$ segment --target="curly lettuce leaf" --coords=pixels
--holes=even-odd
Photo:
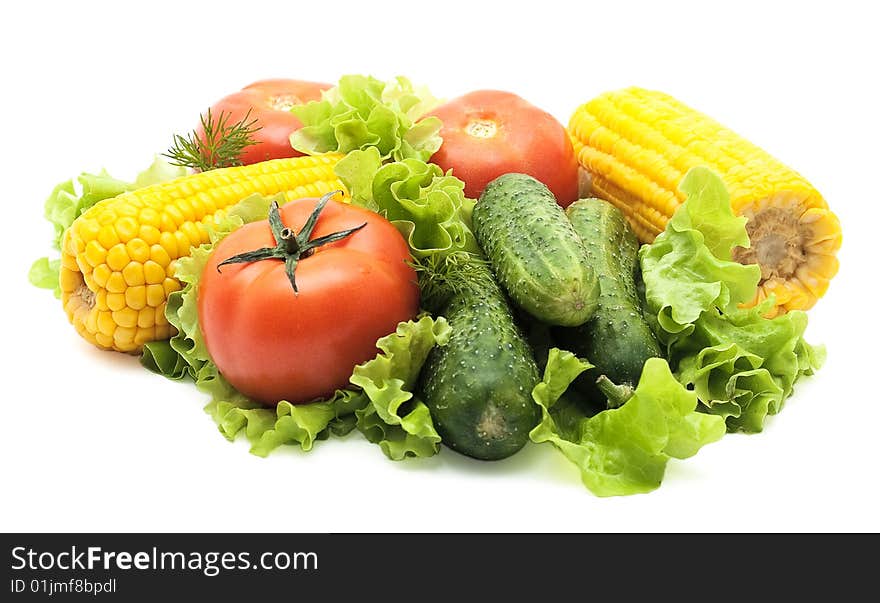
[[[446,345],[451,333],[451,328],[443,317],[435,319],[425,315],[415,322],[400,323],[395,333],[378,340],[377,347],[382,351],[374,360],[355,368],[351,380],[369,398],[370,404],[357,411],[357,427],[372,442],[379,444],[384,453],[393,460],[400,460],[409,456],[421,457],[436,454],[439,449],[440,438],[435,429],[427,406],[413,394],[421,368],[434,345]]]
[[[387,83],[372,77],[357,75],[346,75],[341,78],[337,86],[323,93],[321,100],[294,107],[290,109],[304,125],[290,136],[292,148],[304,153],[313,154],[335,151],[344,153],[376,147],[383,159],[399,160],[415,157],[426,162],[442,143],[439,133],[442,124],[437,117],[421,117],[436,105],[437,101],[426,88],[415,88],[407,78],[399,77]]]
[[[726,188],[718,176],[706,168],[694,168],[687,173],[678,188],[689,195],[667,224],[665,231],[656,237],[654,243],[642,247],[639,253],[647,301],[661,328],[661,340],[674,341],[677,335],[687,336],[692,330],[692,325],[703,312],[716,307],[724,311],[753,299],[760,276],[760,268],[756,265],[744,265],[732,260],[732,249],[737,246],[748,246],[749,242],[745,227],[746,218],[734,216]]]
[[[542,381],[533,390],[533,399],[542,409],[542,421],[530,432],[530,438],[537,443],[550,442],[580,469],[583,484],[597,496],[615,496],[649,492],[660,486],[669,458],[685,459],[697,453],[702,446],[720,439],[725,433],[724,420],[720,417],[698,412],[696,395],[683,387],[673,376],[665,360],[653,357],[646,362],[640,381],[631,397],[621,407],[602,411],[591,417],[586,417],[575,403],[564,396],[569,384],[582,372],[593,366],[568,352],[553,348],[550,352]]]
[[[351,192],[352,202],[382,214],[398,228],[408,242],[414,258],[421,260],[431,257],[445,257],[462,251],[474,254],[481,254],[471,227],[471,217],[474,201],[465,197],[463,181],[444,173],[440,167],[417,159],[410,159],[384,164],[378,150],[372,147],[362,151],[351,152],[336,165],[336,173]]]
[[[777,414],[793,391],[795,382],[803,375],[811,375],[823,364],[825,353],[824,347],[810,345],[802,338],[808,322],[805,312],[795,311],[770,319],[763,318],[764,305],[746,310],[737,310],[727,313],[707,312],[696,322],[693,336],[673,347],[674,355],[679,364],[678,371],[680,380],[693,388],[709,412],[725,417],[729,431],[761,432],[767,416]]]
[[[75,219],[99,201],[115,197],[122,193],[158,182],[182,176],[187,172],[184,168],[173,166],[156,156],[150,167],[138,174],[134,182],[127,182],[112,177],[104,170],[97,174],[83,173],[77,178],[78,188],[71,179],[57,185],[44,203],[44,217],[52,224],[54,233],[52,243],[54,250],[60,250],[63,234]],[[29,280],[34,286],[53,290],[56,297],[60,298],[59,272],[60,268],[60,259],[52,259],[45,257],[35,260],[29,272]]]
[[[197,302],[199,280],[215,244],[243,224],[266,218],[272,199],[254,195],[231,207],[210,233],[210,242],[192,250],[191,256],[179,259],[176,275],[185,287],[169,296],[165,314],[178,333],[169,340],[146,343],[141,361],[148,369],[173,379],[188,377],[194,380],[197,387],[212,398],[205,408],[226,438],[233,440],[242,432],[251,444],[251,452],[261,457],[283,445],[298,445],[304,451],[310,450],[316,442],[332,435],[343,436],[356,427],[393,459],[436,454],[440,440],[425,406],[411,394],[422,363],[433,346],[445,344],[450,332],[445,319],[421,316],[418,320],[400,323],[396,331],[377,342],[378,356],[355,368],[350,382],[361,389],[337,390],[331,399],[296,405],[281,400],[274,408],[266,407],[240,393],[225,380],[210,358],[198,323]]]
[[[771,319],[763,317],[772,302],[750,309],[740,309],[739,305],[754,298],[761,272],[757,265],[742,265],[732,260],[733,247],[749,245],[744,218],[734,216],[724,184],[717,175],[705,168],[696,168],[688,172],[679,187],[688,197],[654,242],[639,249],[648,317],[660,340],[667,346],[668,358],[682,384],[693,388],[706,411],[724,418],[730,431],[761,432],[767,415],[778,414],[800,376],[812,374],[824,361],[824,348],[811,346],[803,338],[808,319],[803,312],[793,312]]]

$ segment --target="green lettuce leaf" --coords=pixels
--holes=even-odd
[[[694,168],[687,173],[679,188],[689,196],[669,221],[664,232],[657,236],[654,242],[639,249],[647,302],[661,327],[661,341],[674,341],[679,333],[687,337],[694,323],[704,311],[717,307],[724,312],[752,299],[760,278],[760,268],[756,265],[743,265],[732,260],[732,248],[749,245],[744,219],[733,214],[726,188],[718,176],[706,168]]]
[[[416,322],[401,323],[394,334],[380,339],[376,346],[382,351],[374,360],[355,368],[351,380],[369,398],[370,404],[357,411],[357,426],[369,441],[379,444],[385,454],[393,460],[400,460],[408,456],[431,456],[439,450],[440,437],[435,429],[427,406],[413,394],[420,370],[434,345],[446,345],[452,331],[444,318],[433,319],[425,314]]]
[[[99,174],[83,173],[76,179],[79,185],[78,190],[73,181],[68,180],[57,185],[44,203],[44,217],[53,225],[52,247],[59,251],[61,247],[61,240],[66,229],[70,227],[74,220],[99,201],[115,197],[122,193],[158,182],[168,180],[185,175],[187,171],[181,167],[173,166],[156,156],[150,167],[138,174],[134,182],[126,182],[112,177],[103,169]],[[48,289],[53,289],[56,297],[60,298],[59,274],[60,260],[46,257],[35,260],[29,272],[29,281],[35,286]]]
[[[61,262],[60,258],[51,260],[47,257],[42,257],[33,262],[29,270],[28,277],[29,281],[36,287],[48,289],[53,289],[57,298],[61,295],[59,280],[60,266]]]
[[[212,398],[205,408],[226,438],[233,440],[242,432],[251,444],[251,452],[263,457],[282,445],[298,445],[304,451],[310,450],[316,442],[332,435],[343,436],[356,427],[393,460],[436,454],[440,440],[425,406],[411,394],[422,363],[433,346],[445,344],[449,336],[449,328],[445,320],[424,315],[415,320],[398,324],[397,331],[377,341],[378,356],[355,368],[350,382],[361,389],[339,390],[328,400],[296,405],[281,400],[274,408],[266,407],[240,393],[225,380],[211,360],[198,323],[197,302],[199,280],[215,244],[243,224],[266,218],[273,199],[254,194],[230,208],[210,233],[210,242],[193,250],[190,256],[179,259],[175,275],[185,286],[170,295],[165,314],[178,333],[169,340],[146,343],[141,361],[146,368],[172,379],[191,378],[199,389]]]
[[[426,88],[415,88],[407,78],[399,77],[387,83],[372,77],[357,75],[346,75],[341,78],[337,86],[323,93],[321,100],[294,107],[290,109],[304,125],[290,136],[291,145],[300,152],[311,154],[339,151],[343,153],[375,147],[384,159],[402,160],[408,158],[416,158],[427,161],[443,142],[439,135],[442,124],[437,117],[421,117],[439,103]]]
[[[717,175],[705,168],[696,168],[688,172],[679,187],[688,197],[654,242],[639,249],[648,315],[658,337],[667,346],[668,358],[682,384],[694,389],[704,409],[725,419],[729,431],[761,432],[766,417],[779,412],[800,376],[812,374],[824,361],[824,348],[809,345],[803,338],[808,318],[803,312],[793,312],[771,319],[763,318],[773,300],[752,309],[739,309],[739,305],[754,298],[761,271],[757,265],[742,265],[732,260],[733,247],[749,245],[744,218],[734,216],[724,184]]]
[[[542,421],[530,432],[530,438],[537,443],[550,442],[579,468],[583,482],[590,491],[599,496],[615,496],[649,492],[660,486],[669,458],[685,459],[697,453],[702,446],[720,439],[726,431],[722,417],[697,412],[697,398],[674,378],[665,360],[653,357],[646,362],[638,385],[632,395],[622,406],[587,417],[576,403],[564,395],[569,385],[581,372],[593,366],[568,352],[551,348],[542,382],[533,389],[532,397],[542,410]]]
[[[352,202],[382,214],[397,227],[407,241],[415,260],[423,260],[430,257],[445,257],[462,251],[477,255],[482,254],[471,229],[471,217],[474,201],[465,197],[463,181],[444,173],[440,167],[417,159],[410,159],[384,164],[378,150],[372,147],[362,151],[351,152],[336,165],[336,173],[351,192]]]
[[[438,452],[440,440],[426,406],[411,393],[423,362],[433,345],[444,345],[449,335],[449,326],[443,318],[433,319],[426,315],[417,320],[400,323],[396,332],[382,338],[376,343],[381,352],[373,359],[356,367],[350,382],[362,390],[339,390],[329,399],[306,404],[293,405],[283,400],[273,409],[262,406],[236,391],[217,373],[214,364],[201,371],[196,385],[214,397],[206,408],[225,437],[232,440],[242,431],[251,443],[251,452],[259,456],[266,456],[273,450],[283,445],[297,444],[305,451],[310,450],[316,441],[326,439],[331,435],[344,436],[356,427],[392,460],[433,455]]]
[[[760,315],[768,309],[764,305],[746,310],[736,310],[723,314],[716,311],[706,312],[695,324],[695,331],[689,338],[673,347],[680,380],[694,389],[698,397],[711,413],[725,417],[729,431],[760,432],[767,416],[777,414],[793,391],[795,382],[803,375],[811,375],[822,365],[825,355],[824,347],[810,345],[802,338],[808,322],[805,312],[793,311],[768,320]]]

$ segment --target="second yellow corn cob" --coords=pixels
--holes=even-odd
[[[245,166],[225,168],[187,176],[132,191],[98,203],[75,220],[63,236],[60,280],[63,307],[79,334],[100,348],[137,353],[146,342],[170,337],[174,331],[165,318],[166,302],[170,294],[182,287],[174,276],[175,260],[189,254],[191,248],[209,241],[208,228],[219,219],[227,208],[254,193],[269,195],[282,193],[289,199],[319,195],[344,188],[333,172],[339,154],[273,160]]]
[[[830,211],[826,202],[809,182],[775,158],[704,115],[665,94],[636,87],[603,94],[575,110],[568,128],[581,166],[587,172],[592,194],[609,200],[624,212],[642,242],[651,242],[685,198],[677,185],[691,167],[706,166],[719,174],[727,185],[734,213],[746,216],[751,248],[737,248],[734,258],[743,263],[758,263],[763,275],[755,303],[773,294],[776,300],[775,312],[810,308],[825,292],[838,267],[836,255],[841,243],[841,229],[837,217]]]

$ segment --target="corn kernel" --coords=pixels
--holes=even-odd
[[[136,261],[131,261],[124,267],[122,271],[126,284],[131,287],[145,284],[144,265]]]
[[[107,298],[108,292],[104,289],[99,289],[95,295],[95,305],[94,307],[101,311],[106,311],[110,309],[107,302]]]
[[[87,262],[93,267],[95,267],[105,262],[107,252],[100,244],[97,240],[92,239],[86,246],[84,254]]]
[[[111,312],[99,311],[97,318],[97,323],[98,331],[111,338],[116,328],[116,324],[113,320]]]
[[[130,260],[124,244],[120,243],[110,248],[107,253],[107,264],[113,271],[120,271],[128,264]]]
[[[139,346],[141,346],[151,341],[166,338],[166,337],[157,335],[156,330],[153,326],[148,327],[139,327],[134,339],[133,343]]]
[[[112,312],[120,310],[126,306],[125,297],[124,293],[108,293],[106,296],[106,302],[109,309]]]
[[[148,307],[141,307],[138,312],[137,325],[139,328],[144,329],[154,326],[155,322],[155,308],[147,306]]]
[[[177,245],[178,253],[178,257],[185,255],[189,255],[190,248],[191,246],[191,242],[184,232],[178,230],[173,233]]]
[[[143,265],[143,272],[146,283],[151,284],[161,284],[165,277],[165,270],[163,266],[151,260],[147,260]]]
[[[193,207],[188,198],[183,197],[175,204],[181,213],[185,221],[189,221],[190,222],[196,219],[196,215]]]
[[[124,293],[126,286],[124,278],[121,272],[114,271],[107,280],[106,287],[107,291],[113,293]]]
[[[171,258],[176,258],[182,256],[178,252],[177,242],[171,231],[165,231],[160,234],[159,244]]]
[[[138,311],[128,307],[123,307],[123,308],[112,312],[113,319],[119,327],[132,328],[136,327],[138,319]]]
[[[126,243],[126,252],[131,260],[137,262],[142,263],[148,260],[150,255],[150,246],[141,239],[135,238]]]
[[[179,227],[185,220],[184,216],[180,209],[177,207],[176,203],[166,205],[164,212],[173,222],[175,228]],[[163,222],[164,225],[164,219]]]
[[[143,240],[148,246],[151,246],[158,243],[161,235],[160,230],[154,226],[146,224],[142,224],[139,229],[139,238]]]
[[[63,291],[70,292],[75,291],[81,282],[81,277],[77,272],[64,268],[62,268],[59,273],[59,284],[62,290]]]
[[[102,312],[96,309],[92,309],[89,313],[85,325],[86,330],[90,333],[96,333],[98,330],[98,316]]]
[[[69,245],[73,249],[74,253],[78,254],[82,254],[85,250],[86,243],[81,237],[77,236],[72,236]]]
[[[134,349],[133,343],[137,330],[136,326],[128,327],[118,326],[114,334],[114,342],[117,347],[119,347],[120,351],[130,351]]]
[[[120,241],[115,229],[112,224],[106,224],[101,227],[97,237],[97,239],[103,248],[108,250],[120,242]]]
[[[140,210],[139,221],[142,226],[150,226],[158,230],[161,223],[161,217],[158,211],[150,207],[146,207]]]
[[[98,222],[102,228],[106,226],[113,226],[118,218],[116,212],[110,207],[104,207],[101,211],[97,213],[96,218]]]
[[[145,308],[146,304],[146,288],[144,284],[133,286],[129,286],[125,292],[125,302],[128,307],[137,310],[141,310]]]
[[[210,241],[210,238],[206,226],[202,221],[194,223],[198,239],[202,243],[206,243]]]
[[[84,215],[76,221],[78,228],[78,233],[83,239],[88,241],[97,238],[101,228],[99,223],[94,218],[89,218]]]
[[[172,217],[167,213],[162,212],[160,220],[160,231],[170,233],[177,229],[177,225]]]
[[[94,268],[92,273],[92,277],[95,283],[100,287],[105,288],[108,280],[112,272],[107,264],[100,264]]]
[[[217,209],[216,203],[211,197],[211,196],[202,191],[197,194],[196,197],[198,199],[202,209],[202,215],[209,215],[214,213]]]
[[[176,279],[172,278],[165,278],[163,282],[163,287],[167,296],[176,291],[180,290],[181,286],[180,282]]]
[[[95,332],[94,334],[95,342],[98,346],[104,348],[109,349],[113,347],[114,343],[113,337],[105,334],[101,332]]]
[[[191,222],[186,222],[181,226],[180,230],[187,238],[191,245],[196,246],[202,243],[202,235],[195,223]]]
[[[149,306],[156,308],[163,304],[166,300],[165,291],[161,284],[150,284],[146,286],[146,299]]]
[[[169,255],[165,248],[157,244],[155,244],[150,247],[150,252],[149,259],[160,265],[169,265],[172,263],[172,259]]]
[[[119,198],[118,202],[114,205],[114,209],[119,216],[136,218],[138,214],[138,209],[135,205],[134,200],[138,197],[135,195],[128,195]]]
[[[139,226],[135,218],[130,216],[120,217],[116,224],[116,230],[121,242],[126,243],[138,235]]]
[[[76,256],[72,255],[65,254],[62,255],[62,260],[61,265],[66,268],[75,272],[79,270],[79,263]]]
[[[163,302],[161,305],[156,307],[154,317],[156,327],[159,328],[165,327],[169,325],[168,321],[165,315],[166,304]]]

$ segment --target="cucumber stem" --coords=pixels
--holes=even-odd
[[[626,384],[618,385],[614,384],[606,375],[602,374],[596,379],[596,384],[599,389],[607,398],[607,406],[611,409],[620,407],[633,395],[634,391],[632,387]]]

